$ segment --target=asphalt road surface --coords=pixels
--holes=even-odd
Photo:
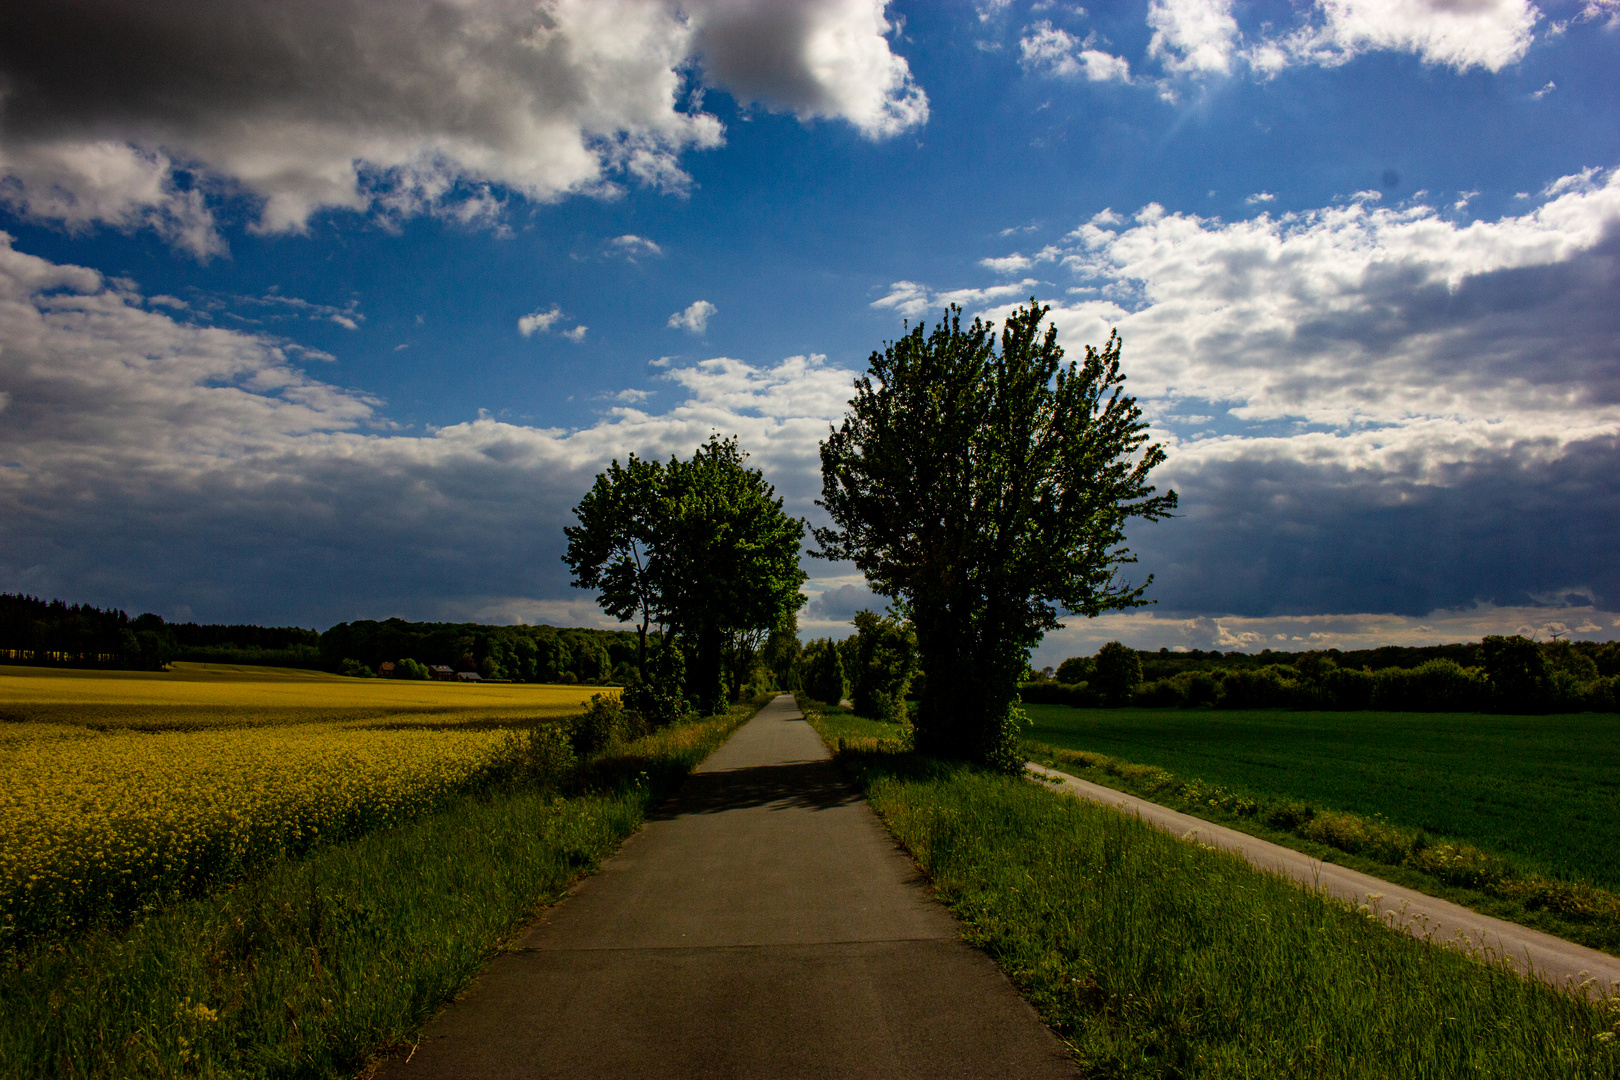
[[[1077,1076],[1063,1047],[987,957],[963,943],[954,917],[928,896],[912,863],[842,776],[788,695],[766,707],[694,773],[677,796],[611,859],[479,976],[472,988],[431,1022],[417,1045],[383,1063],[378,1076],[413,1080],[540,1077],[733,1078],[1036,1078]]]
[[[1620,959],[1523,926],[1483,915],[1462,906],[1361,873],[1311,858],[1307,855],[1030,762],[1030,769],[1056,782],[1060,790],[1123,810],[1178,836],[1242,854],[1253,866],[1290,877],[1355,905],[1371,907],[1392,927],[1438,943],[1505,958],[1522,972],[1596,997],[1620,992]]]

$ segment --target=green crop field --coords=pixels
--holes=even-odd
[[[1034,725],[1023,732],[1028,742],[1097,753],[1226,787],[1253,798],[1302,800],[1318,807],[1373,817],[1467,843],[1505,857],[1522,869],[1620,891],[1620,846],[1615,845],[1615,822],[1620,819],[1620,715],[1592,713],[1544,716],[1414,713],[1095,709],[1025,705]]]

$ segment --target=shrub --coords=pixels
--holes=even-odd
[[[632,739],[647,733],[647,726],[640,716],[627,710],[617,695],[594,694],[591,698],[587,710],[573,719],[569,726],[569,736],[574,753],[581,758],[590,757],[616,743]]]
[[[1074,657],[1064,660],[1057,668],[1053,678],[1058,682],[1069,684],[1089,683],[1096,673],[1093,660],[1088,657]]]
[[[1275,665],[1265,667],[1231,669],[1225,672],[1218,704],[1224,708],[1252,708],[1283,707],[1296,704],[1298,684],[1290,676],[1296,674],[1292,668],[1283,669]]]
[[[1186,687],[1184,682],[1178,678],[1172,677],[1143,684],[1136,692],[1132,700],[1135,705],[1153,707],[1180,707],[1186,704]]]
[[[397,661],[394,677],[403,679],[426,680],[430,678],[430,673],[426,665],[409,658]]]
[[[1371,708],[1395,711],[1468,711],[1488,707],[1492,697],[1490,684],[1480,669],[1462,667],[1450,659],[1441,658],[1428,661],[1415,668],[1386,668],[1372,674]]]
[[[854,662],[847,671],[851,684],[850,693],[855,711],[865,717],[898,723],[907,721],[906,699],[911,680],[917,666],[917,647],[915,635],[908,626],[891,617],[881,617],[870,611],[863,610],[855,615]]]
[[[345,658],[340,665],[340,674],[350,677],[369,678],[374,677],[374,673],[370,667],[359,663],[351,658]]]
[[[1366,669],[1335,668],[1323,674],[1321,686],[1331,708],[1347,710],[1362,710],[1370,707],[1374,684],[1373,673]]]
[[[513,732],[505,750],[515,777],[546,787],[560,787],[573,777],[578,761],[566,722],[541,724],[525,732]]]

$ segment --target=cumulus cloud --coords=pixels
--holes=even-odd
[[[626,182],[679,193],[691,182],[679,161],[684,151],[720,145],[722,125],[694,102],[687,72],[699,53],[708,82],[763,106],[847,121],[874,138],[925,122],[927,98],[889,46],[883,0],[551,0],[543,5],[507,0],[294,0],[278,5],[220,5],[203,0],[168,0],[139,4],[97,0],[73,6],[25,0],[0,10],[0,200],[24,214],[77,227],[151,228],[202,259],[225,252],[213,211],[222,200],[245,196],[263,232],[301,231],[316,212],[336,209],[400,217],[431,213],[472,227],[498,226],[508,194],[541,202],[579,193],[611,196]]]
[[[838,117],[848,120],[869,138],[882,139],[927,122],[928,98],[912,77],[906,60],[891,51],[887,35],[894,29],[885,16],[888,0],[701,0],[688,6],[696,25],[694,47],[702,58],[707,78],[741,101],[792,112],[805,119]]]
[[[1226,74],[1230,72],[1241,37],[1230,0],[1151,0],[1147,20],[1153,32],[1148,49],[1149,56],[1159,60],[1169,72]]]
[[[1318,20],[1276,43],[1289,60],[1335,66],[1371,50],[1388,50],[1414,53],[1425,62],[1464,71],[1476,66],[1494,72],[1520,60],[1531,45],[1541,12],[1530,0],[1475,0],[1464,5],[1445,0],[1317,0]]]
[[[705,333],[709,319],[718,311],[715,305],[706,300],[697,300],[681,311],[672,314],[667,321],[667,327],[684,329],[695,334]]]
[[[1532,43],[1541,12],[1530,0],[1482,0],[1460,4],[1445,0],[1317,0],[1304,8],[1293,24],[1277,28],[1263,23],[1258,36],[1247,38],[1238,24],[1232,0],[1151,0],[1146,20],[1152,32],[1147,51],[1171,80],[1232,75],[1245,70],[1264,78],[1296,65],[1338,66],[1371,51],[1395,51],[1416,55],[1426,63],[1462,71],[1477,67],[1495,72],[1520,61]],[[1058,41],[1049,36],[1029,39],[1043,54],[1062,55]],[[1173,81],[1160,84],[1167,96],[1174,97]]]
[[[318,381],[300,370],[276,338],[188,324],[146,304],[132,287],[85,268],[60,265],[18,251],[0,238],[0,385],[8,400],[0,435],[0,494],[0,586],[168,612],[185,603],[201,617],[323,623],[364,616],[547,617],[583,622],[592,605],[569,596],[560,528],[595,473],[613,456],[686,454],[716,430],[738,435],[800,514],[820,488],[815,446],[849,395],[851,374],[810,355],[760,367],[722,358],[667,372],[683,399],[660,415],[644,413],[634,392],[587,427],[567,432],[504,423],[485,416],[418,435],[392,433],[377,400]]]
[[[1620,279],[1620,172],[1588,170],[1546,184],[1540,206],[1496,221],[1453,222],[1431,207],[1382,208],[1368,201],[1228,223],[1146,206],[1131,219],[1099,215],[1070,233],[1060,261],[1084,291],[1054,302],[1051,317],[1069,348],[1101,343],[1116,326],[1123,336],[1130,383],[1171,452],[1161,479],[1183,493],[1182,517],[1142,529],[1132,540],[1157,578],[1153,594],[1173,610],[1260,616],[1351,610],[1411,614],[1484,602],[1504,606],[1584,590],[1612,609],[1620,606],[1620,568],[1603,548],[1620,519],[1620,355],[1620,318],[1611,301]],[[935,297],[979,295],[969,308],[999,319],[1012,306],[984,290],[941,292],[906,282],[885,300],[920,313]]]
[[[1130,81],[1129,64],[1124,58],[1090,47],[1094,36],[1081,40],[1044,20],[1026,28],[1020,40],[1020,62],[1025,69],[1058,78],[1083,78],[1091,82]]]

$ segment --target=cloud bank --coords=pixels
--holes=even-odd
[[[476,227],[497,223],[509,196],[544,202],[577,193],[611,198],[626,182],[679,193],[691,184],[680,155],[721,144],[723,128],[690,91],[688,68],[697,61],[708,83],[769,108],[852,123],[867,137],[882,138],[927,121],[927,99],[889,43],[884,0],[352,0],[220,5],[206,0],[90,1],[67,6],[47,0],[18,0],[0,13],[0,198],[19,213],[76,227],[151,228],[203,259],[226,250],[215,219],[220,200],[246,197],[263,232],[303,231],[315,213],[332,209],[405,217],[429,213]]]

